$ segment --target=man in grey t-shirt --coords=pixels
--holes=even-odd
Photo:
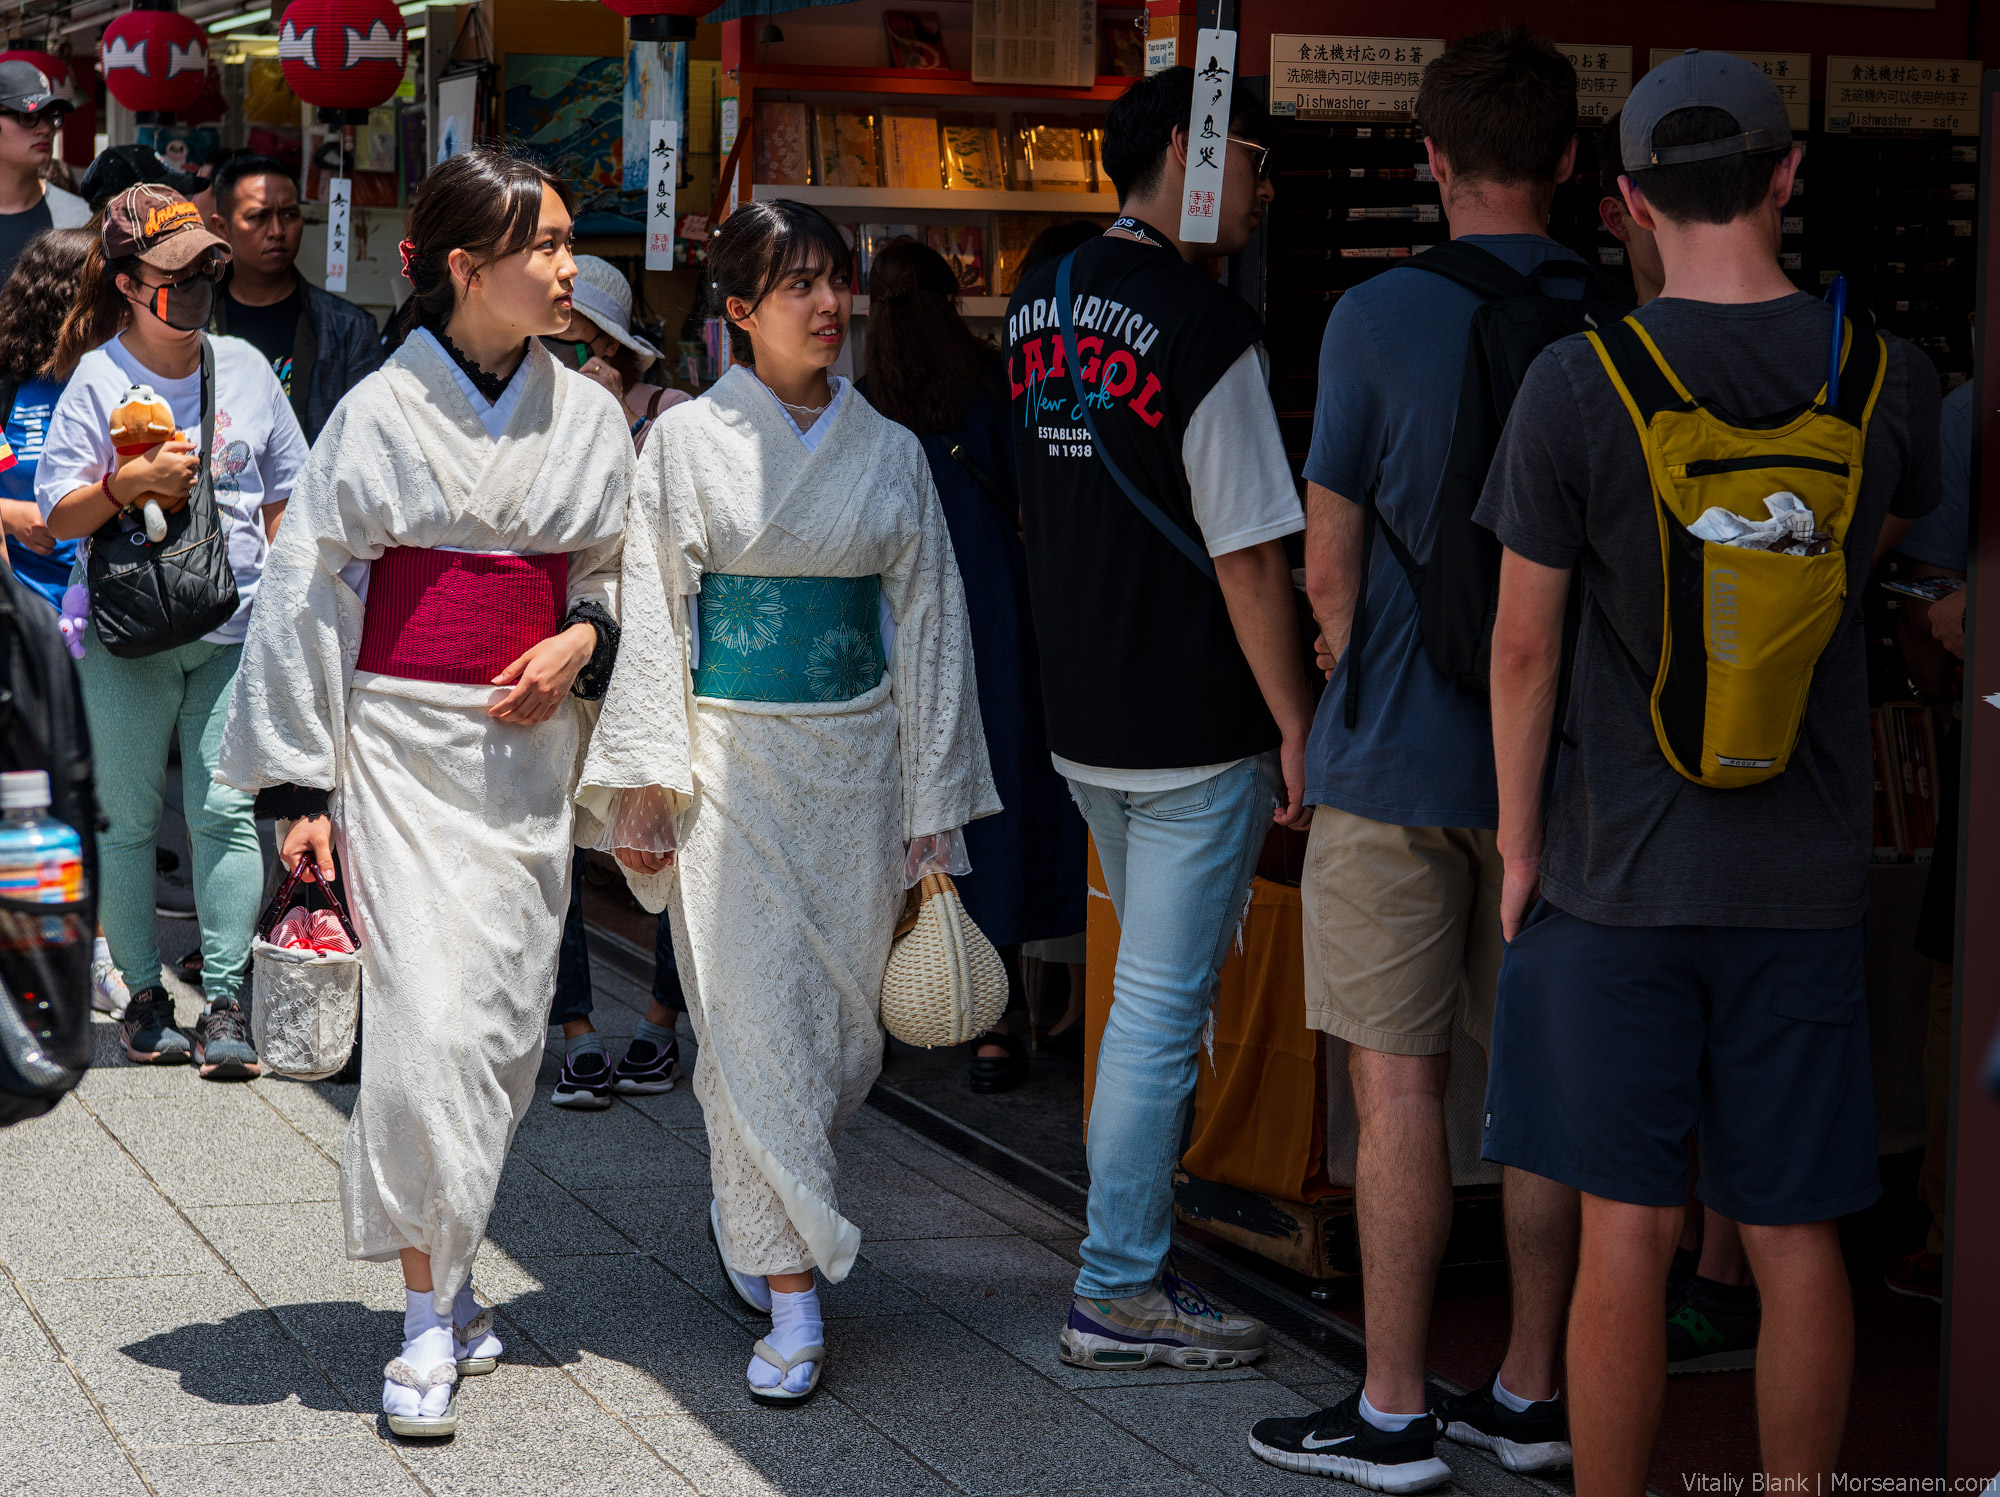
[[[1846,604],[1813,673],[1796,746],[1781,773],[1742,788],[1715,789],[1685,777],[1666,759],[1651,716],[1666,605],[1660,522],[1638,432],[1592,343],[1580,337],[1551,346],[1528,373],[1477,512],[1506,546],[1491,676],[1506,933],[1487,1104],[1486,1157],[1579,1187],[1584,1225],[1567,1357],[1578,1487],[1640,1489],[1659,1420],[1664,1357],[1661,1294],[1687,1191],[1689,1133],[1699,1139],[1699,1196],[1737,1223],[1763,1299],[1759,1424],[1766,1470],[1829,1473],[1838,1454],[1852,1358],[1851,1303],[1834,1222],[1880,1195],[1862,968],[1873,787],[1859,598],[1873,558],[1938,501],[1937,380],[1927,358],[1893,337],[1867,427],[1859,493],[1845,537]],[[1680,56],[1640,81],[1622,113],[1622,190],[1634,221],[1657,235],[1666,284],[1635,319],[1698,402],[1731,425],[1769,428],[1780,413],[1803,414],[1827,381],[1834,312],[1790,286],[1775,255],[1799,157],[1777,91],[1759,70],[1723,53]],[[1564,613],[1574,573],[1584,588],[1566,721],[1552,733]],[[1857,317],[1846,355],[1857,372],[1872,362],[1873,331]],[[1556,749],[1544,828],[1542,794],[1551,745]]]

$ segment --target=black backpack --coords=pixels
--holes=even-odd
[[[1438,534],[1430,556],[1419,560],[1381,518],[1371,495],[1364,501],[1361,577],[1349,650],[1345,718],[1348,728],[1356,726],[1368,575],[1374,535],[1379,531],[1417,595],[1420,633],[1427,655],[1448,677],[1465,689],[1486,692],[1502,548],[1496,537],[1473,519],[1500,436],[1529,366],[1550,343],[1593,327],[1614,325],[1632,309],[1632,298],[1596,269],[1576,260],[1547,259],[1526,276],[1477,245],[1458,239],[1433,246],[1406,265],[1444,276],[1484,298],[1474,314],[1451,443],[1437,491]],[[1554,296],[1545,287],[1550,278],[1582,283],[1582,296]]]
[[[90,968],[96,923],[97,821],[88,733],[75,671],[49,604],[6,568],[0,566],[0,770],[43,770],[49,775],[51,802],[48,814],[76,829],[82,842],[85,897],[67,904],[34,903],[0,896],[0,1127],[44,1114],[81,1080],[93,1053]]]
[[[215,421],[214,356],[211,341],[204,335],[201,347],[201,429],[198,452],[198,481],[185,506],[167,517],[165,539],[153,544],[129,515],[116,515],[90,537],[86,570],[94,632],[111,654],[128,658],[148,656],[198,640],[227,622],[237,610],[239,596],[214,491],[211,455]]]

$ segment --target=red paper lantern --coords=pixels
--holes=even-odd
[[[629,21],[633,40],[665,41],[691,39],[695,34],[695,20],[715,9],[722,0],[604,0],[606,6]]]
[[[0,63],[12,61],[25,61],[36,67],[49,81],[52,91],[60,94],[67,79],[68,69],[62,60],[49,52],[20,48],[13,48],[0,53]]]
[[[206,90],[208,71],[208,40],[197,23],[171,10],[134,10],[114,20],[103,33],[100,54],[106,88],[119,103],[138,113],[170,113],[192,105]]]
[[[328,110],[366,111],[389,100],[404,77],[408,51],[407,25],[393,0],[294,0],[284,15],[279,42],[279,54],[286,83],[301,100]]]

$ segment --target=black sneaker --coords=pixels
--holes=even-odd
[[[554,1106],[583,1110],[601,1110],[610,1107],[612,1074],[608,1054],[594,1050],[584,1050],[566,1056],[551,1101]]]
[[[1451,1470],[1435,1451],[1439,1423],[1433,1414],[1420,1415],[1401,1431],[1382,1432],[1360,1415],[1361,1389],[1339,1403],[1308,1416],[1259,1420],[1247,1437],[1253,1453],[1268,1463],[1296,1472],[1337,1477],[1380,1492],[1396,1494],[1419,1492],[1441,1484],[1451,1478]]]
[[[1537,1402],[1517,1413],[1498,1400],[1493,1391],[1498,1372],[1483,1387],[1446,1400],[1434,1411],[1448,1439],[1489,1452],[1508,1469],[1517,1472],[1555,1471],[1570,1466],[1572,1454],[1567,1432],[1566,1409],[1560,1395],[1550,1400]]]
[[[233,1080],[255,1079],[262,1071],[250,1037],[247,1019],[236,1002],[216,1003],[207,1008],[195,1025],[193,1033],[193,1060],[202,1079]]]
[[[130,997],[121,1023],[126,1053],[129,1059],[140,1064],[181,1064],[189,1060],[191,1047],[188,1037],[177,1028],[172,999],[163,988],[151,986]]]
[[[634,1038],[613,1071],[611,1086],[613,1091],[629,1095],[652,1095],[670,1092],[682,1074],[677,1038],[662,1048],[646,1038]]]
[[[1735,1288],[1692,1274],[1667,1308],[1667,1371],[1672,1374],[1754,1369],[1762,1307],[1753,1287]]]

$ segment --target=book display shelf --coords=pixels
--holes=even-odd
[[[961,280],[963,314],[981,324],[1002,318],[1028,246],[1046,228],[1081,217],[1108,225],[1117,201],[1100,159],[1104,111],[1139,71],[1137,9],[1098,9],[1099,41],[1070,48],[1069,82],[1027,81],[1026,69],[1005,81],[975,81],[971,71],[934,64],[970,62],[986,40],[972,36],[972,4],[946,2],[933,12],[882,9],[864,2],[846,6],[723,25],[724,136],[729,148],[715,198],[720,205],[785,197],[814,205],[844,229],[855,251],[855,316],[867,316],[867,276],[877,251],[900,237],[915,238],[944,254]],[[1046,47],[1037,60],[1049,75],[1062,74],[1062,57],[1051,67]],[[768,41],[772,28],[799,41]],[[918,65],[869,66],[886,58]]]

